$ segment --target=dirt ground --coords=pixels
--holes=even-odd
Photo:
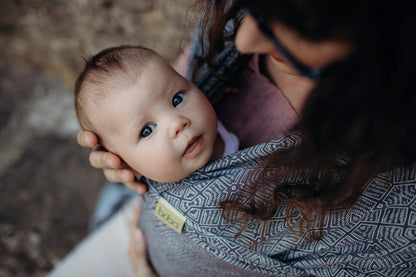
[[[0,204],[0,277],[13,276],[43,276],[88,233],[88,220],[93,211],[99,189],[104,180],[101,171],[91,168],[88,162],[88,150],[77,145],[75,137],[79,128],[73,111],[72,84],[82,65],[82,57],[90,55],[106,47],[121,44],[139,44],[153,48],[173,62],[186,43],[192,28],[193,19],[188,9],[191,0],[172,1],[164,0],[93,0],[89,1],[77,0],[72,1],[56,0],[47,1],[35,0],[0,0],[0,97]]]

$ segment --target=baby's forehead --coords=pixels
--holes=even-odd
[[[151,84],[158,84],[163,83],[163,79],[173,72],[175,72],[168,62],[158,55],[154,55],[149,61],[139,67],[135,66],[130,66],[123,69],[116,69],[100,76],[93,76],[89,81],[84,84],[82,99],[84,103],[84,107],[88,107],[89,111],[93,112],[101,109],[104,103],[111,100],[112,96],[120,96],[125,90],[135,86],[138,82],[145,81]],[[148,93],[153,95],[155,91],[149,91],[145,89],[136,89],[135,93],[145,94]],[[111,108],[111,105],[107,105],[106,109]]]

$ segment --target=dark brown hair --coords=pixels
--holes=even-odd
[[[237,29],[240,7],[248,5],[266,20],[277,20],[298,31],[306,38],[317,41],[329,38],[354,41],[355,52],[343,66],[321,78],[304,105],[301,118],[294,130],[303,133],[302,143],[294,149],[276,152],[268,157],[266,162],[259,169],[262,173],[252,182],[246,180],[251,189],[250,193],[222,203],[225,216],[231,220],[240,219],[246,221],[252,218],[267,220],[274,216],[278,205],[283,202],[290,203],[286,218],[299,213],[303,219],[299,231],[307,230],[312,238],[319,237],[319,229],[326,214],[332,210],[349,208],[358,199],[369,180],[377,174],[397,164],[416,160],[416,134],[413,111],[416,107],[416,53],[416,40],[412,37],[415,20],[413,16],[408,16],[404,2],[348,0],[281,0],[231,1],[211,0],[205,2],[205,11],[201,26],[203,35],[207,34],[209,45],[201,58],[202,63],[209,63],[213,56],[223,48],[224,40],[234,38],[229,34],[223,35],[226,21],[233,19]],[[249,201],[243,204],[247,196]]]

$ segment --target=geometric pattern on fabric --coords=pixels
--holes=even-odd
[[[238,190],[244,190],[244,181],[250,172],[254,172],[267,154],[284,149],[290,149],[301,141],[300,134],[293,134],[285,137],[245,149],[210,163],[187,178],[175,183],[161,184],[148,180],[150,188],[144,199],[141,225],[146,234],[150,259],[156,270],[162,276],[339,276],[416,276],[416,164],[404,165],[378,175],[369,182],[362,195],[351,209],[332,212],[325,217],[323,228],[323,239],[311,241],[304,236],[298,236],[289,229],[285,219],[287,206],[282,204],[273,218],[269,220],[268,227],[256,220],[251,221],[238,238],[234,238],[241,226],[224,220],[219,205],[223,200],[232,198]],[[187,218],[182,234],[178,234],[154,216],[153,211],[160,196],[164,198]]]

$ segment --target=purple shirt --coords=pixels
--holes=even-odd
[[[255,54],[247,67],[235,78],[235,82],[241,88],[240,91],[233,93],[226,93],[223,97],[215,106],[218,118],[222,121],[224,125],[240,139],[240,149],[241,149],[281,137],[288,134],[290,129],[298,120],[298,116],[293,108],[281,90],[271,83],[268,78],[261,73],[259,69],[259,56]]]

